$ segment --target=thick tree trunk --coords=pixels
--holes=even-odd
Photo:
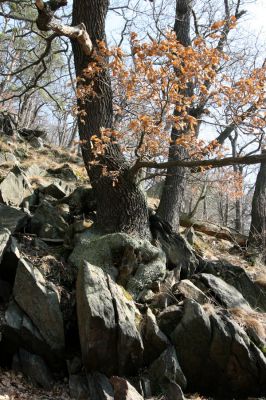
[[[179,217],[183,200],[186,181],[186,170],[182,167],[172,167],[168,168],[157,213],[163,219],[171,225],[174,231],[178,231],[179,227]],[[174,29],[176,34],[177,40],[185,46],[191,45],[190,34],[191,1],[192,0],[176,0],[176,17]],[[185,158],[186,156],[186,151],[182,146],[170,145],[169,152],[168,161]],[[184,130],[177,130],[174,126],[171,133],[172,144],[173,142],[174,144],[179,137],[186,133]],[[188,87],[187,91],[188,91],[187,95],[192,95],[193,91],[193,87]],[[175,110],[176,117],[178,114]]]
[[[85,113],[79,121],[79,131],[82,144],[82,152],[88,174],[92,185],[95,191],[97,206],[97,222],[101,230],[108,232],[122,231],[137,234],[143,237],[149,235],[148,210],[145,198],[138,186],[128,173],[129,166],[116,144],[109,144],[103,157],[97,159],[92,150],[91,137],[95,135],[100,136],[100,128],[111,128],[113,121],[112,94],[111,82],[108,70],[104,66],[97,76],[93,76],[95,95],[86,98],[84,102],[79,101],[79,108]],[[84,75],[83,71],[90,63],[95,61],[95,52],[97,52],[98,41],[105,41],[105,20],[109,4],[109,0],[73,0],[73,26],[84,24],[92,42],[94,53],[86,55],[77,41],[72,41],[74,58],[77,77],[81,77],[85,79],[81,84],[91,84],[91,80]]]
[[[260,249],[264,254],[265,259],[266,237],[266,162],[262,162],[257,177],[255,187],[255,191],[253,196],[251,218],[251,223],[249,237],[249,244],[255,247]],[[261,152],[266,154],[266,149]]]

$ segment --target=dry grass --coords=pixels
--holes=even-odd
[[[266,274],[260,274],[262,275],[258,275],[255,280],[255,283],[259,285],[261,288],[266,289]]]
[[[234,320],[236,320],[240,326],[241,326],[245,329],[249,329],[253,330],[256,334],[262,341],[266,341],[266,315],[265,313],[261,313],[254,311],[248,311],[244,309],[240,308],[234,308],[229,310]]]

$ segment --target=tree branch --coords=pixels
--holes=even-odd
[[[54,16],[55,11],[61,7],[67,5],[67,0],[52,0],[47,2],[43,2],[43,0],[36,0],[35,2],[38,12],[38,17],[36,21],[38,28],[42,31],[47,31],[52,30],[56,33],[61,36],[65,36],[69,38],[77,40],[81,47],[83,51],[86,55],[91,55],[93,48],[92,43],[89,35],[86,29],[85,24],[81,23],[80,25],[73,27],[60,23]]]
[[[165,169],[171,167],[180,167],[189,168],[193,169],[193,172],[199,172],[201,168],[219,168],[227,166],[236,165],[246,165],[257,164],[262,162],[266,162],[266,153],[261,154],[249,156],[235,157],[228,157],[220,159],[198,160],[185,161],[183,160],[177,160],[159,163],[154,161],[145,161],[137,160],[131,169],[131,172],[133,176],[136,174],[139,169],[144,168]]]

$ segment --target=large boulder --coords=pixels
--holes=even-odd
[[[2,334],[3,346],[0,345],[0,354],[6,354],[9,358],[20,349],[18,348],[23,348],[33,354],[40,355],[48,364],[51,369],[55,370],[58,368],[62,367],[62,360],[58,356],[47,343],[37,327],[33,323],[26,313],[20,308],[16,302],[11,301],[7,308],[4,316],[2,329],[3,333]]]
[[[50,348],[59,353],[64,349],[64,332],[63,319],[60,307],[60,299],[58,291],[52,283],[45,280],[45,279],[39,270],[24,260],[20,260],[17,271],[13,292],[15,300],[21,308],[30,318],[38,329]]]
[[[29,215],[24,212],[13,207],[8,206],[1,204],[0,205],[0,227],[2,228],[6,228],[12,233],[13,233],[20,230],[26,226],[29,219]]]
[[[109,376],[114,374],[127,375],[136,373],[142,364],[143,352],[143,346],[138,327],[141,317],[133,302],[122,288],[117,285],[108,274],[107,274],[100,268],[86,262],[83,265],[79,270],[77,282],[77,309],[80,339],[82,354],[84,365],[88,371],[97,370],[104,373]]]
[[[78,242],[68,260],[75,266],[80,268],[85,260],[94,265],[98,266],[111,275],[114,279],[118,279],[136,299],[143,289],[152,287],[155,281],[163,281],[166,271],[166,261],[164,253],[159,249],[151,245],[149,241],[135,238],[123,233],[115,233],[102,236],[96,233],[92,229],[81,235]]]
[[[14,166],[11,170],[0,184],[0,201],[7,205],[18,207],[22,205],[23,201],[30,197],[33,192],[31,185],[26,176],[18,166]]]
[[[125,379],[117,376],[113,376],[110,380],[111,383],[114,389],[114,399],[117,400],[145,400],[130,383]]]
[[[177,352],[177,356],[188,382],[188,389],[192,391],[198,391],[228,398],[254,395],[265,394],[266,359],[262,352],[251,341],[243,329],[236,323],[229,319],[227,314],[222,311],[216,313],[214,308],[205,309],[193,300],[186,300],[184,306],[184,312],[181,321],[177,326],[171,336]]]
[[[18,353],[16,362],[19,367],[18,367],[21,371],[25,375],[33,382],[48,390],[51,390],[53,385],[53,380],[52,375],[45,362],[40,356],[36,355],[24,350],[25,349],[20,349]]]
[[[141,326],[141,332],[144,345],[144,361],[147,366],[156,359],[170,344],[169,340],[166,336],[160,329],[157,323],[156,318],[152,311],[148,307],[146,314],[143,318]]]
[[[195,281],[196,285],[197,285],[203,289],[204,287],[210,296],[211,295],[223,306],[227,308],[239,308],[237,307],[243,308],[247,310],[251,310],[249,303],[245,300],[241,293],[233,286],[228,284],[222,279],[217,276],[211,274],[203,273],[198,275]]]
[[[87,375],[88,379],[89,392],[90,394],[89,399],[98,400],[114,400],[114,393],[113,388],[111,384],[106,376],[98,372],[93,372],[95,373],[89,374]]]
[[[67,224],[62,216],[60,216],[58,210],[47,201],[43,200],[39,207],[37,209],[34,215],[31,220],[31,232],[37,234],[40,238],[49,239],[63,239],[68,228],[68,224]]]
[[[183,389],[185,389],[187,385],[187,381],[185,376],[181,368],[177,358],[176,352],[173,346],[169,346],[151,365],[149,368],[149,374],[152,385],[153,392],[160,393],[164,389],[164,385],[168,384],[169,382],[173,382],[179,385]]]
[[[211,274],[219,277],[229,284],[237,289],[248,302],[252,308],[260,310],[266,313],[266,288],[263,288],[254,282],[243,268],[230,264],[226,264],[223,262],[202,262],[199,271],[205,273]]]

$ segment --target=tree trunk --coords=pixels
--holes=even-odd
[[[100,136],[100,128],[111,128],[113,123],[113,115],[111,82],[108,70],[103,67],[98,75],[93,77],[95,95],[86,98],[84,102],[78,101],[79,108],[84,112],[83,121],[79,118],[79,132],[82,143],[82,152],[86,167],[92,186],[95,191],[97,206],[97,224],[102,231],[109,232],[122,231],[139,235],[143,237],[149,235],[148,216],[148,210],[145,197],[135,181],[128,174],[129,166],[116,144],[110,144],[106,149],[104,156],[100,157],[95,156],[90,139],[94,135]],[[86,55],[77,41],[73,40],[72,44],[77,77],[85,78],[82,84],[91,84],[92,82],[83,72],[88,65],[95,60],[95,52],[97,52],[98,41],[105,41],[105,20],[109,4],[109,0],[73,0],[73,26],[84,23],[93,45],[94,51],[90,56]]]
[[[179,227],[179,217],[183,200],[186,181],[186,170],[182,167],[172,167],[167,169],[167,175],[165,179],[159,206],[157,212],[161,218],[168,222],[172,227],[174,231],[178,231]],[[176,0],[176,17],[174,29],[178,41],[185,46],[191,46],[190,33],[191,1],[192,0]],[[168,159],[170,161],[185,158],[186,156],[186,151],[183,147],[175,145],[170,145]],[[186,133],[184,130],[178,130],[174,127],[172,128],[171,137],[172,143],[175,143],[178,138]],[[188,91],[187,95],[193,95],[193,87],[188,87],[187,91]],[[179,116],[175,110],[175,116]]]
[[[266,238],[266,162],[262,162],[257,177],[255,187],[255,191],[253,196],[251,218],[251,223],[249,237],[249,244],[255,247],[261,249],[265,254]],[[261,151],[266,154],[266,149]]]

